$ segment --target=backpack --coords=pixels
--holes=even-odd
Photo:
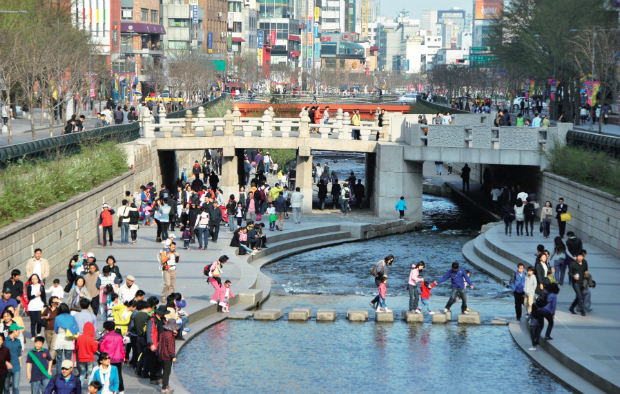
[[[350,197],[350,191],[345,189],[345,198],[349,199]]]
[[[204,267],[203,271],[203,275],[205,276],[209,276],[209,273],[210,267],[212,263],[209,263]]]
[[[201,168],[199,164],[195,164],[193,167],[193,173],[196,174],[200,174],[201,170]]]
[[[545,293],[536,298],[535,302],[538,309],[545,307],[548,303],[547,297],[547,293]]]
[[[263,188],[260,189],[260,194],[261,198],[260,196],[261,201],[265,201],[266,199],[265,193],[265,189]]]

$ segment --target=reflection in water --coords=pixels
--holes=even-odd
[[[367,323],[349,323],[344,317],[347,308],[359,308],[359,296],[296,295],[292,296],[272,296],[265,307],[283,308],[285,317],[277,322],[245,321],[224,322],[204,332],[185,346],[179,355],[175,373],[189,391],[198,394],[215,392],[232,393],[379,393],[413,392],[418,393],[565,393],[569,392],[542,370],[531,363],[512,340],[507,327],[488,325],[493,316],[503,315],[511,308],[512,300],[482,300],[477,305],[483,314],[484,325],[479,326],[431,325],[428,316],[425,325],[410,325],[398,320],[391,324],[376,324],[372,312]],[[313,320],[303,323],[290,323],[284,319],[293,307],[302,307],[312,305],[314,314],[318,305],[335,308],[339,313],[336,322],[320,324]],[[391,304],[398,312],[407,305],[408,297],[392,297]]]

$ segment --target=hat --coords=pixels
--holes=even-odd
[[[162,315],[165,315],[169,313],[169,312],[166,306],[164,305],[159,305],[155,311],[154,312],[154,313]]]
[[[91,252],[87,254],[88,259],[89,258],[93,257],[93,258],[95,257],[94,253]]]
[[[20,327],[17,323],[14,322],[10,325],[9,330],[12,331],[20,330],[24,329],[24,327]]]
[[[187,169],[187,167],[183,167],[183,170]]]
[[[175,319],[168,319],[166,324],[164,324],[163,328],[170,331],[175,331],[181,328],[181,325],[177,323],[176,323]]]
[[[68,369],[73,368],[73,362],[70,360],[64,360],[61,365],[61,368],[64,369]]]
[[[12,293],[11,289],[7,287],[8,288],[4,288],[3,293]]]
[[[133,282],[135,281],[135,277],[132,275],[128,275],[126,278],[126,280],[132,281]]]
[[[103,208],[109,208],[109,205],[104,203],[103,206]]]
[[[170,233],[169,238],[175,239],[177,237],[173,234],[171,234]]]

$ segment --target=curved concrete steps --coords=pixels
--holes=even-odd
[[[507,273],[505,269],[499,268],[500,264],[491,256],[481,257],[485,255],[476,248],[476,242],[480,243],[479,238],[479,237],[469,242],[463,247],[462,253],[466,260],[475,267],[489,275],[497,281],[507,286],[511,275]]]
[[[527,350],[531,347],[531,342],[529,328],[524,318],[521,322],[514,320],[510,321],[509,328],[512,336],[514,340],[524,353],[537,364],[545,369],[557,379],[561,381],[572,390],[577,393],[586,394],[604,393],[605,392],[595,386],[567,367],[559,361],[547,351],[541,351],[540,348],[547,350],[550,343],[541,338],[538,351],[531,351]],[[558,333],[554,335],[554,341],[560,340]]]

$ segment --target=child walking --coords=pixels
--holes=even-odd
[[[435,313],[432,309],[429,301],[430,295],[430,290],[436,285],[433,283],[429,284],[428,282],[424,281],[423,277],[421,280],[421,302],[423,306],[422,311],[425,305],[426,306],[428,310],[429,314],[435,314]]]
[[[401,196],[395,207],[400,213],[400,219],[403,219],[404,217],[405,210],[407,210],[406,204],[404,200],[404,196]]]
[[[526,314],[530,314],[532,310],[532,305],[533,307],[535,293],[537,286],[537,280],[534,274],[534,268],[530,265],[527,270],[527,275],[525,279],[524,290],[525,295],[524,296],[524,305],[526,309]]]
[[[229,313],[229,306],[230,298],[234,297],[234,293],[233,295],[231,288],[230,290],[231,282],[230,280],[226,280],[225,283],[225,306],[224,306],[222,311],[225,313]]]
[[[243,207],[241,202],[240,202],[237,204],[235,217],[237,222],[237,225],[240,227],[242,223],[243,215]]]
[[[181,239],[184,241],[184,245],[185,249],[190,249],[191,232],[188,225],[188,227],[186,227],[182,234],[182,235]]]
[[[267,212],[269,216],[269,224],[270,228],[269,229],[270,231],[274,231],[276,222],[277,220],[276,210],[274,204],[275,203],[270,203],[270,207],[268,208]]]
[[[387,308],[385,298],[386,300],[387,289],[386,285],[387,281],[387,276],[383,276],[383,277],[380,284],[378,288],[379,294],[379,300],[378,305],[376,311],[377,313],[386,312],[391,312],[393,311]],[[384,310],[382,311],[381,309],[383,306]]]

